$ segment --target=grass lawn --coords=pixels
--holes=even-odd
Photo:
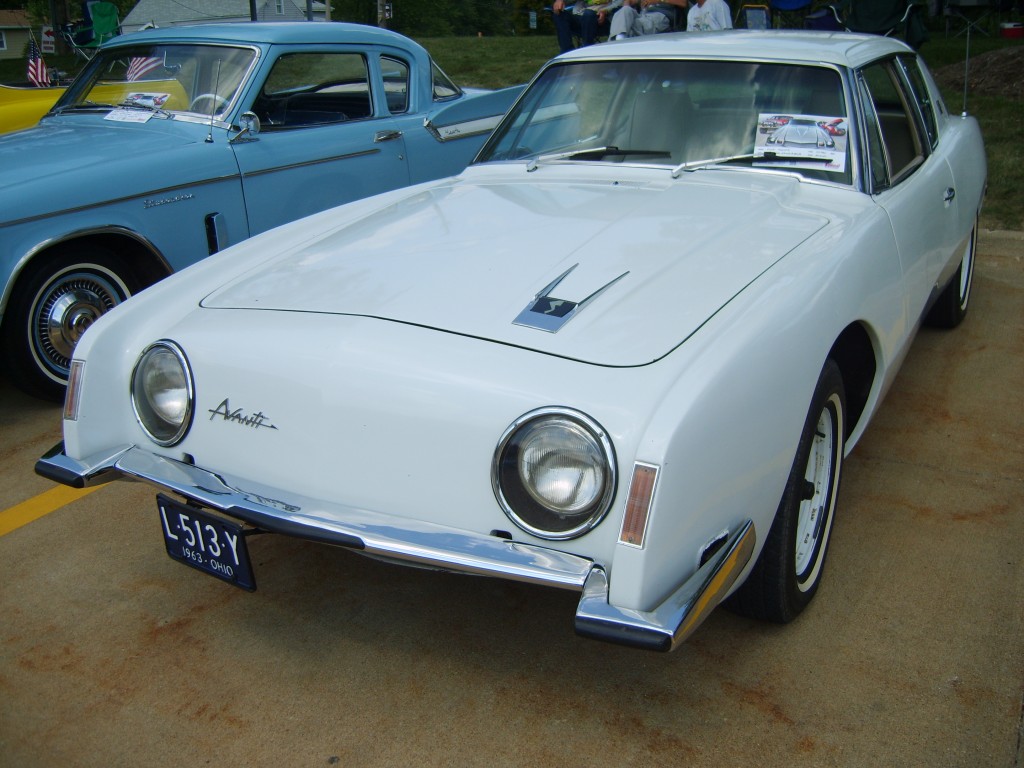
[[[989,190],[982,219],[982,226],[993,229],[1024,229],[1024,121],[1020,120],[1021,102],[1019,98],[968,92],[967,111],[979,118],[985,138],[989,165]],[[542,64],[558,52],[554,36],[536,35],[503,37],[428,38],[419,40],[431,53],[443,69],[461,86],[495,88],[528,81]],[[946,37],[940,25],[931,30],[931,40],[922,47],[921,54],[933,72],[962,71],[966,46],[964,37]],[[986,55],[1010,47],[1024,48],[1021,40],[974,36],[971,40],[972,67],[984,67]],[[0,82],[24,81],[26,64],[22,59],[0,61]],[[964,98],[963,89],[944,85],[943,90],[947,106],[952,114],[957,115],[963,110]],[[49,58],[49,67],[75,72],[82,63],[73,57]]]

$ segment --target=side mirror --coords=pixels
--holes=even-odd
[[[257,115],[253,112],[247,111],[240,116],[239,121],[239,132],[230,138],[231,143],[242,141],[256,141],[261,129],[261,123]]]

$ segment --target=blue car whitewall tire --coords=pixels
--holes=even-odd
[[[3,353],[9,364],[9,373],[14,384],[45,399],[60,400],[63,396],[74,347],[84,332],[102,315],[141,289],[143,285],[131,275],[121,259],[107,249],[97,246],[80,246],[61,250],[53,257],[30,264],[20,280],[9,306],[3,334]]]

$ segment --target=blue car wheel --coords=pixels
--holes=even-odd
[[[52,257],[38,259],[27,267],[19,280],[4,318],[3,331],[3,349],[12,383],[44,399],[62,400],[75,345],[94,321],[143,287],[113,251],[95,245],[65,246]]]

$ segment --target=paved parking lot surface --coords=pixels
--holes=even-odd
[[[244,765],[249,766],[645,766],[660,764],[715,766],[1021,766],[1024,676],[1024,233],[983,233],[970,315],[955,332],[922,331],[878,417],[848,462],[824,583],[813,606],[789,627],[767,626],[718,610],[676,654],[657,655],[576,638],[570,628],[577,595],[479,578],[422,572],[383,564],[335,549],[267,535],[251,543],[259,591],[245,593],[171,561],[163,550],[152,489],[119,482],[84,495],[54,486],[31,472],[35,459],[59,439],[59,408],[24,397],[0,381],[0,766]]]

